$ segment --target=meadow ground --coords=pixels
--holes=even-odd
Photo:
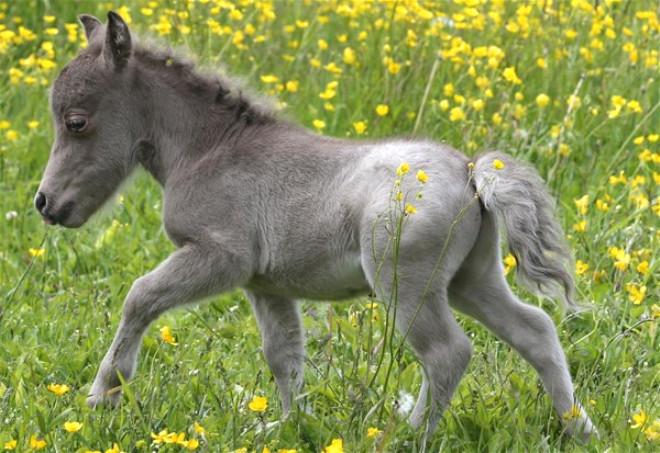
[[[409,351],[396,358],[382,344],[385,323],[384,304],[364,299],[335,304],[304,304],[308,355],[305,392],[314,415],[297,412],[281,424],[275,385],[261,355],[259,334],[247,303],[240,291],[215,298],[197,309],[172,312],[156,322],[146,335],[138,372],[118,410],[88,410],[84,395],[117,325],[123,299],[132,281],[162,260],[173,249],[160,225],[161,189],[143,174],[100,216],[80,230],[46,229],[31,205],[53,136],[48,107],[48,85],[84,42],[75,15],[84,12],[104,17],[109,8],[120,12],[135,32],[189,48],[205,64],[244,77],[248,85],[272,96],[288,115],[325,134],[361,138],[418,135],[446,142],[471,155],[496,147],[535,164],[559,200],[558,211],[575,254],[579,300],[592,306],[590,312],[564,317],[556,307],[520,291],[529,303],[543,305],[556,321],[579,395],[600,431],[600,438],[583,445],[566,438],[534,371],[506,346],[473,321],[458,316],[475,345],[475,356],[430,445],[430,451],[657,451],[660,447],[660,377],[657,330],[660,307],[657,290],[660,163],[660,28],[656,1],[535,1],[373,2],[167,1],[88,2],[24,0],[0,3],[0,390],[0,449],[22,451],[259,451],[417,451],[419,439],[399,416],[420,384],[420,368]],[[516,261],[508,256],[504,262],[512,280]],[[380,358],[386,366],[374,374]]]

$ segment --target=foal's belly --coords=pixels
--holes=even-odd
[[[245,288],[263,294],[268,294],[282,297],[301,298],[315,300],[342,300],[368,293],[370,289],[362,268],[359,252],[345,254],[340,257],[334,257],[330,259],[322,259],[317,262],[295,267],[286,267],[255,275]]]

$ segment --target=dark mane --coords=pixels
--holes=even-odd
[[[138,44],[133,48],[133,55],[139,64],[162,75],[164,79],[179,89],[184,89],[194,96],[206,99],[215,104],[227,112],[231,112],[237,120],[241,120],[249,124],[266,124],[276,121],[277,116],[273,108],[269,107],[266,103],[246,93],[240,83],[229,78],[216,74],[206,73],[197,69],[193,61],[179,55],[170,48],[162,48]]]

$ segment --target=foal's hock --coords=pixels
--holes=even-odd
[[[541,309],[521,303],[509,289],[502,270],[497,216],[505,228],[509,247],[518,259],[519,275],[532,289],[564,299],[570,306],[574,288],[568,251],[551,200],[539,175],[530,167],[502,153],[489,152],[473,161],[450,147],[427,141],[399,140],[355,141],[324,137],[279,118],[275,112],[243,95],[229,79],[199,74],[194,67],[166,50],[137,45],[120,15],[110,12],[105,25],[92,16],[80,15],[89,45],[61,71],[52,88],[51,105],[57,136],[34,204],[47,223],[79,228],[96,212],[138,165],[144,167],[163,186],[163,223],[177,250],[154,270],[136,280],[126,298],[119,327],[89,392],[89,405],[117,404],[120,398],[120,375],[127,380],[133,376],[142,337],[150,323],[167,310],[239,287],[245,289],[261,331],[264,354],[280,390],[283,412],[288,413],[303,382],[304,340],[297,299],[338,300],[372,291],[395,312],[396,325],[421,362],[424,372],[420,396],[410,418],[411,425],[435,428],[471,357],[471,344],[452,314],[451,306],[475,318],[518,351],[537,370],[556,409],[569,432],[588,436],[595,428],[576,399],[567,364],[551,319]]]

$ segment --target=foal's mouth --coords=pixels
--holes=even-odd
[[[59,224],[66,227],[65,222],[69,218],[72,211],[75,203],[73,201],[69,201],[62,205],[62,206],[58,211],[54,212],[41,213],[43,222],[49,225],[55,225]]]

